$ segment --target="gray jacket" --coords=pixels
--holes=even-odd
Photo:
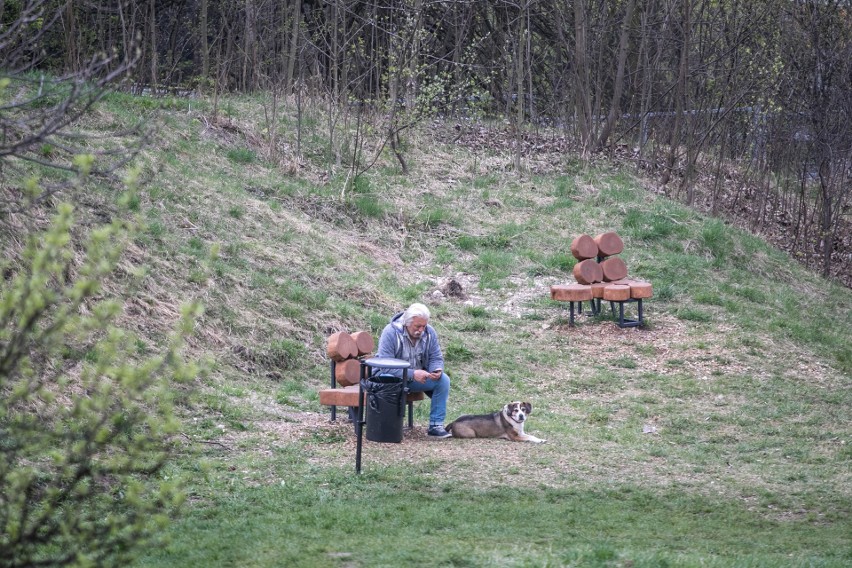
[[[392,358],[407,360],[404,356],[403,349],[403,341],[408,341],[402,321],[403,312],[399,312],[392,317],[389,324],[385,327],[381,334],[376,355],[377,357]],[[426,328],[421,338],[423,343],[424,359],[417,367],[432,372],[439,369],[444,369],[444,362],[437,334],[433,327],[427,324]],[[402,369],[386,369],[382,373],[402,377]],[[413,369],[408,369],[408,376],[410,381],[413,377]]]

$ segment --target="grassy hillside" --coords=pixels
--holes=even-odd
[[[139,566],[843,566],[852,562],[852,452],[850,448],[852,387],[852,293],[804,270],[757,238],[664,199],[628,171],[605,163],[584,166],[562,151],[526,157],[527,173],[513,173],[509,151],[452,145],[452,125],[428,124],[404,139],[411,174],[405,176],[388,153],[344,195],[345,172],[334,164],[320,108],[306,108],[300,158],[295,155],[296,131],[293,116],[280,119],[278,146],[270,153],[261,99],[245,98],[221,102],[217,122],[208,103],[179,101],[163,111],[160,138],[141,158],[149,178],[137,208],[147,224],[130,258],[149,266],[148,276],[128,303],[128,324],[154,340],[169,328],[181,303],[199,297],[207,307],[190,348],[209,368],[185,399],[181,459],[163,474],[187,479],[189,500],[166,548],[148,551]],[[428,402],[416,405],[416,427],[400,445],[365,443],[363,475],[355,478],[353,428],[342,420],[332,425],[315,392],[329,381],[324,339],[335,330],[380,332],[390,315],[416,300],[430,304],[453,382],[448,416],[494,411],[511,399],[531,400],[535,408],[527,430],[549,441],[540,446],[491,441],[425,439]],[[652,281],[656,296],[645,304],[646,328],[620,329],[609,319],[582,317],[569,328],[566,307],[549,300],[549,285],[572,282],[571,238],[615,230],[623,237],[630,276]],[[149,100],[113,96],[101,111],[104,123],[154,113]],[[451,279],[462,287],[459,295],[446,294]]]

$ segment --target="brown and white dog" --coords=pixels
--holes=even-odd
[[[463,415],[445,427],[455,438],[500,438],[515,441],[538,443],[546,442],[546,440],[524,433],[524,423],[532,411],[532,405],[527,402],[514,401],[505,405],[502,410],[491,414],[481,415]]]

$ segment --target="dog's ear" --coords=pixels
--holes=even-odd
[[[532,406],[531,403],[527,402],[522,402],[521,405],[527,415],[531,414],[532,410]]]

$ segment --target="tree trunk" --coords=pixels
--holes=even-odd
[[[585,6],[586,0],[574,0],[574,6],[575,48],[574,53],[575,101],[575,111],[581,148],[581,156],[583,160],[588,160],[591,147],[591,98],[589,72],[587,60],[587,24]]]
[[[77,39],[77,29],[75,12],[73,0],[66,0],[65,10],[66,66],[66,72],[75,73],[78,71],[80,66]]]
[[[525,47],[526,51],[526,63],[528,86],[529,110],[528,115],[532,123],[536,123],[536,111],[534,103],[533,64],[532,30],[531,23],[531,6],[528,2],[525,9],[526,11],[526,43]]]
[[[522,154],[523,146],[522,133],[524,117],[525,96],[524,91],[524,48],[526,44],[525,37],[526,32],[525,27],[526,20],[523,11],[518,15],[518,28],[516,41],[515,64],[516,92],[515,127],[515,139],[514,168],[519,174],[522,170]]]
[[[208,0],[200,0],[199,5],[199,24],[198,28],[201,62],[201,72],[199,86],[199,90],[203,92],[206,87],[206,83],[209,75],[210,64],[209,57],[208,30]]]
[[[298,53],[300,33],[301,13],[301,0],[293,0],[292,26],[291,30],[289,46],[289,51],[286,77],[285,92],[289,94],[293,88],[294,72]]]
[[[150,79],[152,92],[156,94],[158,81],[157,58],[157,39],[156,0],[149,0],[149,9],[150,49]]]
[[[664,187],[670,181],[681,142],[682,123],[684,118],[685,102],[687,94],[687,80],[688,76],[691,23],[691,0],[685,0],[683,5],[682,32],[682,42],[680,48],[680,56],[678,70],[677,88],[675,98],[675,109],[674,124],[670,132],[668,143],[669,151],[661,183]]]
[[[617,59],[617,67],[612,98],[608,115],[605,123],[596,145],[597,151],[604,147],[612,131],[620,113],[620,101],[622,96],[624,84],[624,79],[629,42],[629,31],[635,7],[635,0],[628,0],[622,25],[620,35]]]
[[[256,67],[257,59],[257,39],[256,35],[257,25],[257,21],[256,8],[254,0],[245,0],[245,19],[243,49],[242,84],[243,89],[249,91],[253,91],[256,86],[255,79],[257,71]]]
[[[830,274],[831,260],[834,244],[833,199],[833,193],[831,187],[832,180],[831,167],[831,163],[829,159],[825,158],[820,165],[819,172],[821,203],[820,230],[820,240],[822,256],[822,274],[826,279]]]

